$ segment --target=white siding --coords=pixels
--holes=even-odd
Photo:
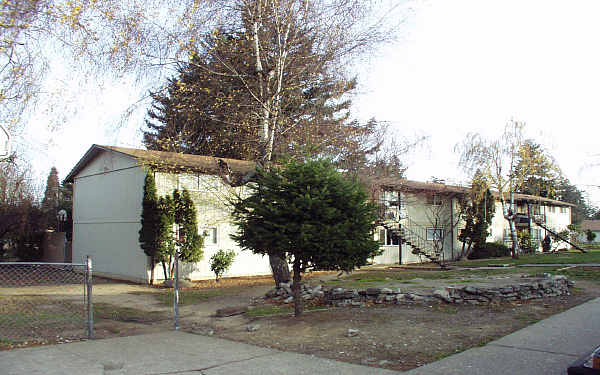
[[[144,170],[136,165],[135,159],[104,151],[88,164],[74,179],[74,205],[73,262],[80,262],[87,254],[92,257],[94,273],[143,282],[147,282],[147,258],[138,244],[138,232],[140,227],[141,204],[143,196]]]
[[[381,255],[377,256],[372,260],[374,264],[399,264],[399,245],[390,245],[388,246],[384,245],[379,248],[383,250],[383,252]]]
[[[261,275],[267,275],[271,273],[268,257],[256,255],[249,251],[242,251],[229,236],[237,229],[231,224],[230,212],[227,208],[227,199],[234,193],[240,192],[239,188],[233,188],[224,184],[218,176],[185,174],[178,176],[174,174],[156,172],[155,177],[159,196],[169,194],[175,189],[180,189],[194,185],[193,180],[198,180],[199,189],[189,192],[195,203],[199,228],[217,228],[217,244],[205,240],[203,260],[193,264],[184,264],[181,268],[181,277],[194,280],[215,278],[214,274],[210,269],[210,257],[220,249],[236,251],[234,262],[225,277]],[[159,279],[163,277],[162,265],[157,265],[155,269],[155,277]]]

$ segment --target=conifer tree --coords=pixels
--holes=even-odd
[[[44,195],[42,202],[42,211],[44,215],[46,228],[56,229],[57,220],[56,216],[59,203],[60,195],[60,186],[57,169],[54,167],[52,167],[47,179],[47,183]]]
[[[160,212],[158,206],[158,200],[153,172],[148,170],[145,178],[141,218],[141,228],[139,231],[139,243],[145,254],[150,257],[151,265],[151,278],[150,283],[153,284],[154,278],[154,269],[157,259],[157,252],[159,248],[159,240],[161,229]]]
[[[246,198],[239,197],[233,200],[233,218],[240,231],[231,237],[243,248],[257,254],[275,255],[293,263],[293,274],[296,317],[302,313],[303,303],[300,292],[301,272],[308,270],[337,270],[350,271],[363,265],[379,252],[379,245],[372,235],[375,228],[376,207],[367,200],[367,194],[356,180],[341,175],[329,161],[309,161],[305,162],[290,160],[282,168],[276,167],[269,170],[257,169],[256,184],[249,185],[249,194]]]

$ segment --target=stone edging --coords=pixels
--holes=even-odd
[[[526,278],[527,282],[497,287],[475,287],[471,286],[457,287],[447,287],[436,290],[430,295],[426,295],[409,292],[403,292],[399,289],[381,288],[369,288],[364,290],[337,288],[325,288],[320,285],[310,286],[302,283],[302,298],[307,301],[314,300],[321,300],[327,304],[335,306],[363,306],[368,302],[378,304],[395,304],[407,302],[424,302],[438,300],[454,304],[470,304],[474,305],[485,304],[492,302],[503,302],[544,298],[570,294],[568,289],[574,284],[562,275],[554,276],[547,273]],[[281,283],[279,288],[275,288],[266,293],[266,298],[285,303],[291,303],[294,299],[291,284]]]

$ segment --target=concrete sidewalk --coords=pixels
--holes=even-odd
[[[586,354],[600,345],[600,297],[551,317],[501,338],[482,347],[471,349],[404,373],[408,375],[437,374],[485,375],[500,374],[523,375],[541,375],[566,374],[567,367],[580,357]]]
[[[108,375],[137,374],[152,375],[165,374],[192,375],[247,374],[335,374],[342,373],[346,375],[359,374],[398,374],[392,371],[357,365],[306,355],[286,352],[210,337],[181,332],[171,331],[162,333],[39,347],[0,352],[0,374],[44,374],[48,375],[71,374],[104,374]]]
[[[170,331],[162,333],[39,347],[0,352],[0,374],[105,374],[109,375],[136,374],[154,375],[163,374],[201,374],[206,375],[229,374],[368,374],[398,374],[392,371],[356,365],[295,353],[284,352],[216,338],[181,332]],[[409,375],[430,374],[445,374],[478,375],[491,374],[532,375],[565,374],[567,367],[578,358],[600,345],[600,297],[506,336],[482,347],[472,349],[404,373]]]

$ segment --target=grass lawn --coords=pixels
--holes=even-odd
[[[600,263],[600,249],[590,249],[586,254],[576,250],[572,250],[565,252],[546,254],[541,253],[529,255],[522,255],[517,259],[513,259],[509,257],[496,258],[480,260],[468,260],[455,263],[454,265],[461,266],[484,266],[492,264],[512,264],[516,265],[529,264],[568,264],[577,263],[581,264],[592,263]]]
[[[600,282],[600,270],[589,267],[581,267],[565,269],[564,263],[573,263],[567,260],[560,263],[554,262],[556,266],[548,267],[521,267],[482,269],[454,270],[446,271],[421,271],[415,270],[408,271],[404,270],[394,271],[383,271],[355,272],[342,278],[328,281],[324,284],[329,286],[362,289],[388,284],[402,284],[414,288],[423,280],[442,280],[445,285],[462,284],[474,282],[479,278],[483,279],[492,276],[518,274],[534,274],[545,273],[566,275],[570,280],[584,280]],[[553,255],[530,255],[521,257],[522,264],[532,263],[545,264],[544,258],[551,257],[559,259],[563,256],[568,259],[579,254],[563,254],[559,256]],[[488,264],[508,263],[511,258],[497,258],[492,260],[463,262],[470,265],[474,264],[482,266]],[[596,257],[600,256],[600,252],[592,253]]]

